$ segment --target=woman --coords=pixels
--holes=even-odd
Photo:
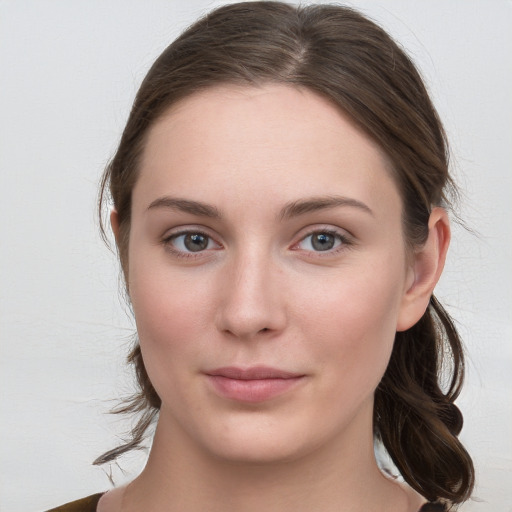
[[[452,186],[447,167],[447,150],[443,129],[418,73],[404,52],[377,26],[351,9],[328,5],[299,8],[277,2],[251,2],[219,8],[187,30],[156,61],[141,86],[118,149],[102,180],[101,209],[108,186],[114,204],[111,221],[140,340],[131,354],[141,391],[123,410],[143,413],[130,442],[97,459],[101,464],[138,445],[153,419],[157,424],[148,462],[141,474],[128,485],[54,510],[145,511],[292,510],[411,512],[448,509],[470,497],[474,476],[471,459],[457,438],[463,419],[455,404],[463,378],[463,353],[451,319],[431,294],[442,271],[450,237],[447,196]],[[402,484],[377,468],[373,441],[382,442],[406,482]],[[452,360],[448,390],[440,386],[443,353]]]

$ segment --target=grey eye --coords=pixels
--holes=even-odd
[[[217,247],[217,245],[208,235],[198,232],[187,232],[175,235],[170,238],[169,242],[177,251],[185,253],[195,253],[210,249]]]
[[[335,236],[328,233],[316,233],[311,236],[311,244],[314,249],[318,251],[324,251],[332,249],[334,246],[336,241]]]
[[[305,237],[299,244],[299,248],[303,250],[317,252],[325,252],[336,248],[341,245],[344,241],[343,237],[339,234],[326,231],[317,231],[319,232],[314,232]]]
[[[192,252],[196,252],[201,251],[207,248],[209,243],[209,238],[203,234],[197,233],[190,233],[182,236],[184,237],[183,242],[186,249]]]

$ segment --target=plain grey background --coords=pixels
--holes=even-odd
[[[117,443],[130,423],[105,414],[117,399],[131,390],[131,377],[123,362],[134,327],[118,293],[119,285],[116,258],[101,244],[94,215],[97,182],[104,166],[113,153],[136,90],[146,70],[163,48],[188,24],[218,3],[204,0],[4,0],[0,2],[0,280],[1,445],[0,510],[15,512],[37,511],[108,488],[110,471],[118,484],[136,474],[144,455],[139,453],[120,461],[126,474],[114,465],[103,469],[90,466],[93,458]],[[459,403],[467,421],[461,436],[476,460],[478,483],[475,496],[481,499],[462,506],[463,512],[512,512],[512,205],[512,2],[508,0],[363,0],[349,2],[381,23],[406,47],[423,73],[452,142],[453,171],[463,191],[461,215],[476,235],[454,225],[454,240],[445,272],[437,292],[457,321],[469,351],[467,385]]]

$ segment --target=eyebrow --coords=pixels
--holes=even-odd
[[[355,199],[342,196],[320,196],[294,201],[284,206],[279,215],[282,220],[302,215],[308,213],[338,207],[350,207],[359,209],[373,216],[375,215],[372,210],[364,203]]]
[[[356,208],[374,216],[373,211],[364,203],[356,199],[340,196],[321,196],[297,200],[287,204],[283,207],[278,215],[279,220],[284,220],[303,215],[307,213],[338,207],[349,207]],[[198,216],[219,219],[223,218],[221,213],[217,207],[206,203],[185,199],[166,196],[154,200],[148,207],[148,210],[159,208],[163,208],[181,211],[187,213]]]
[[[199,216],[217,219],[221,218],[220,211],[214,206],[201,202],[179,198],[175,198],[166,196],[155,200],[148,206],[147,210],[158,208],[163,208],[181,211],[187,213],[194,215]]]

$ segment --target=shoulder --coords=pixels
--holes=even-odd
[[[96,512],[97,505],[103,493],[98,493],[60,506],[47,511],[48,512]]]

